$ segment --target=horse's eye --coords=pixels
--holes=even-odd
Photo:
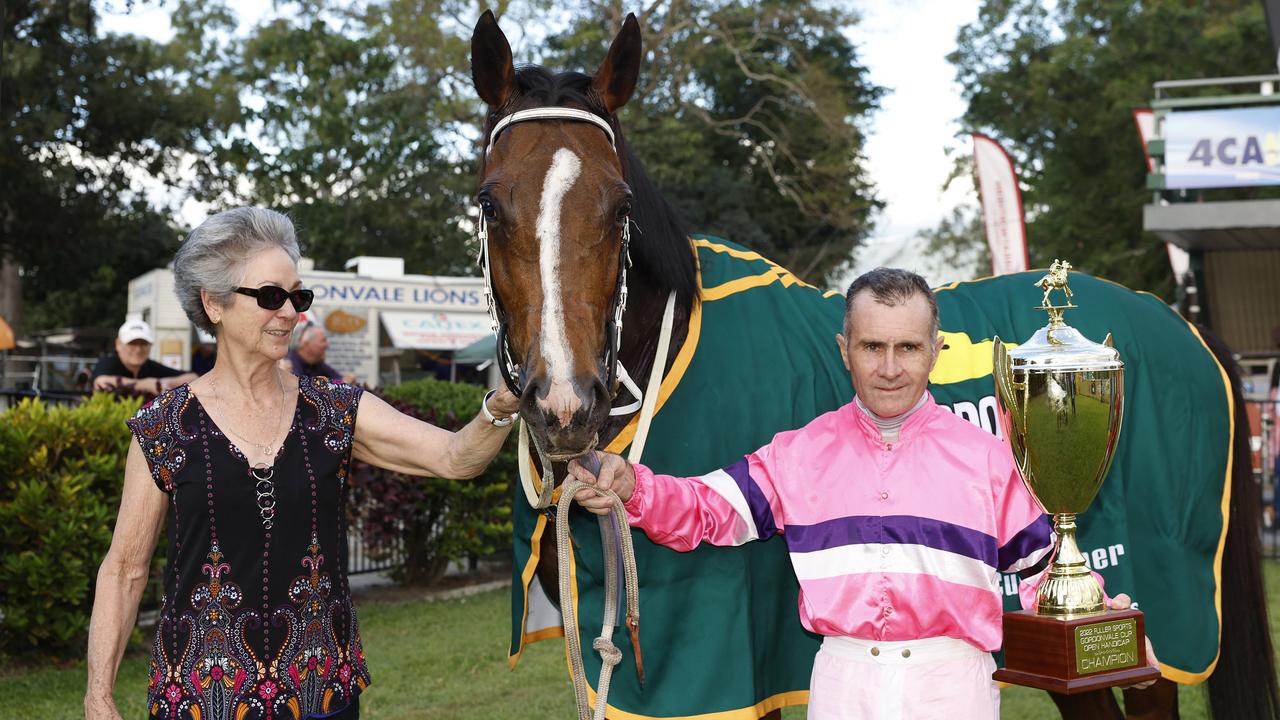
[[[630,200],[626,200],[619,204],[616,213],[616,218],[618,222],[623,222],[629,217],[632,211],[632,204]]]
[[[487,197],[481,196],[478,201],[481,211],[486,221],[491,222],[497,220],[497,212],[496,207],[492,201]]]

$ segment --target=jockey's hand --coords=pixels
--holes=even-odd
[[[1121,593],[1107,602],[1108,609],[1123,610],[1130,608],[1132,604],[1131,600],[1127,594]],[[1148,664],[1153,667],[1159,668],[1157,659],[1152,645],[1149,638],[1144,636],[1145,641]],[[1125,690],[1142,690],[1152,686],[1158,678],[1139,683],[1121,687]]]
[[[633,495],[636,481],[634,471],[630,464],[619,455],[607,453],[595,452],[595,456],[600,460],[600,469],[598,475],[591,472],[576,459],[570,462],[569,471],[574,477],[583,482],[595,486],[601,490],[613,490],[624,503]],[[612,499],[598,494],[590,488],[582,488],[575,495],[575,501],[589,511],[598,515],[607,515],[613,508]]]

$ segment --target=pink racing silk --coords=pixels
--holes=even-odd
[[[889,642],[951,636],[990,652],[1000,648],[1002,604],[998,572],[1017,572],[1023,579],[1019,593],[1025,608],[1033,601],[1036,584],[1050,558],[1053,538],[1050,522],[1019,477],[1009,448],[999,439],[939,406],[926,392],[926,402],[903,423],[897,442],[883,442],[874,421],[852,403],[820,416],[802,428],[777,434],[772,442],[728,467],[694,478],[675,478],[636,464],[636,490],[625,505],[630,522],[656,542],[684,552],[704,542],[727,547],[782,534],[800,586],[799,610],[804,627],[818,634]]]

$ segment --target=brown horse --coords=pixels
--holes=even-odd
[[[480,162],[478,200],[484,270],[490,285],[499,341],[499,362],[506,382],[522,399],[522,413],[549,477],[564,477],[564,461],[606,444],[627,424],[628,416],[611,414],[611,407],[636,399],[618,383],[623,375],[646,378],[655,360],[670,368],[683,342],[699,300],[697,270],[687,227],[654,187],[624,140],[615,114],[633,95],[642,57],[639,23],[629,15],[595,74],[551,73],[535,65],[515,69],[510,47],[491,12],[483,14],[472,36],[472,68],[476,91],[489,107]],[[1223,569],[1221,659],[1209,682],[1213,712],[1217,718],[1280,718],[1261,582],[1256,526],[1258,499],[1247,469],[1248,447],[1237,447],[1232,512]],[[1128,718],[1177,718],[1176,685],[1164,679],[1148,690],[1124,693]],[[1110,691],[1055,697],[1064,718],[1124,718]],[[558,606],[554,532],[543,532],[537,571],[542,587]],[[674,336],[667,356],[654,359],[662,307],[671,293],[675,296]],[[645,693],[675,692],[670,688],[648,687]]]

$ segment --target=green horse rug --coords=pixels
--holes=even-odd
[[[1212,672],[1219,653],[1221,564],[1228,510],[1233,407],[1227,377],[1195,330],[1155,297],[1073,271],[1070,280],[1076,305],[1066,321],[1097,342],[1110,331],[1126,365],[1125,417],[1113,467],[1092,507],[1080,519],[1079,543],[1111,594],[1127,591],[1147,614],[1147,628],[1167,679],[1196,683]],[[692,315],[688,335],[662,385],[642,462],[661,473],[693,477],[730,464],[770,441],[775,433],[796,428],[852,399],[851,383],[833,338],[842,328],[844,296],[807,286],[784,269],[750,250],[717,238],[696,236],[701,298]],[[631,665],[629,641],[621,625],[614,640],[625,656],[609,687],[610,719],[697,718],[704,720],[750,720],[776,708],[807,703],[811,666],[821,639],[800,627],[797,585],[782,537],[734,548],[702,547],[684,554],[651,543],[640,531],[633,531],[639,579],[646,684],[642,688]],[[946,344],[929,385],[939,404],[999,436],[992,375],[992,337],[1018,344],[1045,324],[1034,282],[1044,273],[1028,272],[943,287],[936,292]],[[563,634],[559,616],[536,579],[539,542],[549,522],[527,504],[525,490],[517,487],[513,519],[514,553],[510,665],[514,668],[527,644]],[[575,543],[571,598],[582,621],[582,646],[590,648],[604,600],[603,561],[596,518],[575,508],[570,529]],[[635,432],[634,421],[605,449],[625,455]],[[1018,609],[1015,577],[1002,578],[1006,610]],[[600,660],[589,649],[585,654],[587,678],[598,677]]]

